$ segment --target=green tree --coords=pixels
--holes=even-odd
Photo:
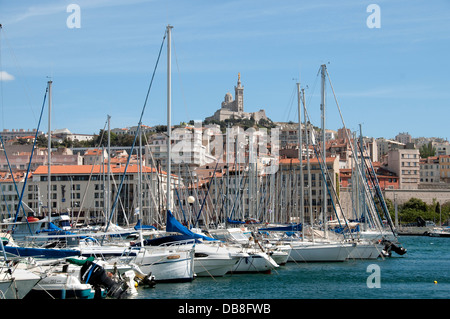
[[[425,144],[420,147],[419,152],[421,158],[427,158],[431,156],[435,156],[436,151],[434,147],[433,148],[432,143],[431,141],[427,144]]]
[[[418,211],[426,212],[428,209],[427,204],[423,201],[420,199],[416,198],[412,198],[406,202],[402,205],[402,210],[407,209],[412,209]]]
[[[39,147],[47,147],[48,145],[48,140],[46,136],[42,134],[38,136],[36,140],[36,146]]]

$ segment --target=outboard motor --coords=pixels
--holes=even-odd
[[[395,252],[400,255],[404,255],[407,251],[404,247],[400,247],[398,246],[393,243],[391,243],[391,249]]]
[[[382,251],[383,256],[386,257],[390,257],[392,251],[400,255],[404,255],[407,251],[404,247],[400,247],[396,245],[390,241],[386,240],[382,240],[384,241],[382,242],[385,246],[383,250]]]
[[[103,267],[88,260],[81,266],[80,274],[80,278],[82,282],[91,284],[94,288],[96,292],[94,298],[101,298],[101,288],[106,289],[106,297],[110,297],[114,298],[119,299],[126,295],[126,292],[128,288],[126,282],[114,280],[110,277]]]

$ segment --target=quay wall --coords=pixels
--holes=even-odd
[[[394,203],[395,198],[396,203],[400,205],[406,202],[412,198],[416,198],[420,199],[426,203],[431,205],[435,201],[440,202],[438,203],[443,204],[446,202],[450,202],[450,189],[419,189],[415,190],[385,190],[384,193],[385,199],[390,199]]]
[[[447,202],[450,202],[450,189],[428,189],[406,190],[395,190],[385,190],[383,193],[384,198],[392,201],[392,203],[396,202],[399,206],[406,202],[412,198],[417,198],[423,200],[426,204],[431,204],[435,201],[439,202],[441,205]],[[339,199],[341,206],[347,217],[352,217],[348,214],[352,211],[352,196],[351,192],[349,188],[340,188]]]

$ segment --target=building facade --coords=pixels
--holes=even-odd
[[[420,158],[418,149],[399,149],[389,151],[388,156],[388,169],[395,173],[399,179],[399,189],[417,189],[420,181],[420,169],[419,160]]]
[[[139,217],[148,224],[163,223],[165,216],[166,205],[167,175],[164,171],[158,172],[153,168],[129,165],[125,173],[125,165],[116,165],[110,168],[112,173],[108,174],[107,165],[60,165],[51,167],[51,179],[49,184],[47,166],[39,166],[28,180],[24,190],[23,199],[23,209],[19,212],[39,216],[50,213],[69,213],[73,224],[103,223],[110,219],[110,214],[116,201],[115,211],[111,220],[120,225],[125,225],[135,223],[138,217],[135,213],[137,208],[141,208]],[[17,208],[18,196],[11,180],[0,180],[2,189],[8,197],[8,201],[2,205],[2,218],[11,217],[10,213],[14,214]],[[182,185],[180,179],[172,174],[172,198],[174,198],[174,189]],[[22,190],[24,183],[23,177],[18,185],[18,189]],[[170,204],[175,207],[178,203],[176,199]],[[119,185],[123,185],[118,196]],[[50,186],[50,200],[48,192]],[[141,192],[138,190],[141,185]]]

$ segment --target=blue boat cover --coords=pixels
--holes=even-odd
[[[292,225],[274,227],[262,228],[259,229],[259,231],[291,231],[289,232],[296,231],[301,231],[302,229],[302,225],[300,224],[290,224]]]
[[[233,219],[227,218],[227,222],[231,224],[245,224],[245,222],[243,221],[231,220]]]
[[[149,229],[156,229],[156,227],[149,225],[145,225],[141,224],[141,220],[139,219],[137,223],[134,227],[135,230],[144,229],[142,230]]]
[[[169,232],[177,232],[187,236],[191,238],[192,239],[201,239],[211,241],[216,241],[216,239],[199,234],[194,233],[178,221],[169,210],[167,210],[167,214],[166,231]]]
[[[81,254],[80,250],[70,249],[57,249],[45,248],[23,247],[6,246],[4,248],[5,252],[18,256],[23,257],[29,257],[52,258],[64,258],[72,256],[80,256]]]

